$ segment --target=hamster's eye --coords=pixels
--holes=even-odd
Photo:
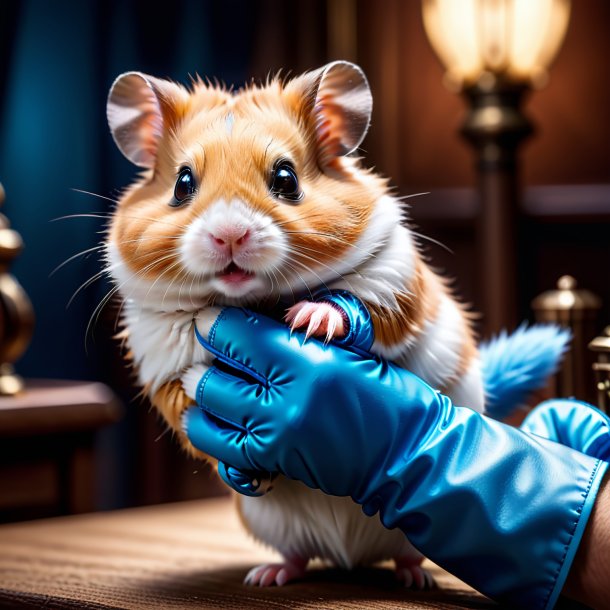
[[[300,189],[298,180],[295,169],[289,161],[283,160],[279,160],[275,165],[272,171],[269,184],[269,189],[272,194],[278,198],[292,202],[298,202],[303,198],[304,194]]]
[[[190,168],[185,167],[181,169],[176,182],[174,190],[174,195],[172,200],[169,205],[176,208],[186,202],[195,193],[196,187],[195,181]]]

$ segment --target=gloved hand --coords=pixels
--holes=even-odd
[[[201,408],[187,411],[186,432],[195,446],[240,470],[278,472],[334,495],[351,496],[369,516],[378,512],[386,528],[399,527],[419,550],[435,562],[489,596],[512,605],[533,608],[552,607],[561,590],[608,464],[556,443],[518,431],[465,408],[459,408],[414,375],[382,360],[311,340],[303,344],[300,334],[291,335],[285,326],[243,309],[224,308],[210,329],[199,329],[207,338],[208,349],[218,356],[219,365],[210,367],[199,382],[196,399]]]

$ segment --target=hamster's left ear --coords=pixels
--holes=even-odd
[[[138,72],[127,72],[117,77],[110,90],[107,102],[107,118],[112,135],[120,151],[135,165],[145,168],[153,168],[156,162],[159,143],[165,132],[175,126],[183,114],[188,95],[185,89],[175,83]]]
[[[321,165],[328,165],[336,157],[347,155],[356,150],[363,140],[369,127],[372,110],[372,96],[366,76],[360,67],[352,63],[344,61],[334,61],[317,70],[306,73],[288,83],[285,88],[290,103],[296,105],[299,113],[314,132],[318,145],[318,158]]]

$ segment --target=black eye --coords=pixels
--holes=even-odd
[[[196,189],[195,181],[190,168],[186,167],[181,169],[175,185],[173,200],[169,203],[173,207],[180,206],[194,194]]]
[[[298,179],[294,168],[290,162],[284,160],[277,162],[273,169],[270,180],[269,187],[270,192],[275,196],[281,199],[295,202],[302,199],[303,193],[300,189]]]

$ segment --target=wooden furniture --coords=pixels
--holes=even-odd
[[[312,570],[302,582],[271,588],[245,587],[241,582],[251,567],[261,562],[278,561],[277,555],[254,542],[241,527],[231,499],[226,497],[95,514],[73,516],[0,526],[0,607],[99,608],[305,608],[384,608],[490,608],[496,606],[438,567],[430,566],[441,589],[414,593],[398,585],[391,570],[378,568],[361,569],[351,573],[318,569]]]
[[[93,445],[95,431],[100,427],[118,420],[122,413],[122,407],[109,389],[102,383],[47,380],[27,380],[25,391],[15,396],[0,397],[0,521],[15,520],[94,510],[95,484]]]

